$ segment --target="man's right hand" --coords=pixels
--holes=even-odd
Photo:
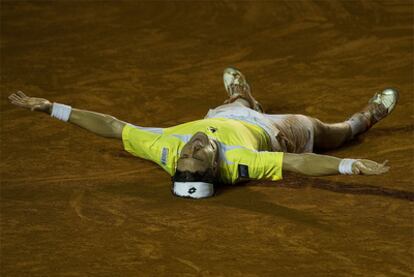
[[[50,114],[52,109],[52,103],[46,99],[40,98],[29,97],[24,94],[23,92],[19,91],[15,93],[13,93],[8,97],[11,103],[17,106],[29,109],[32,111],[39,111],[44,112]]]

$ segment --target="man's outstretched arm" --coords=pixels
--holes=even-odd
[[[285,170],[309,176],[319,176],[343,174],[354,175],[379,175],[388,172],[390,166],[386,166],[387,161],[381,164],[370,160],[362,159],[341,159],[336,157],[325,155],[321,155],[310,153],[300,154],[284,153],[283,166],[281,167]]]
[[[70,115],[68,119],[69,122],[79,126],[103,137],[122,139],[122,130],[126,123],[112,116],[80,109],[71,108]],[[52,115],[53,105],[48,99],[30,97],[26,96],[22,91],[10,95],[9,100],[17,106],[36,111],[43,112]]]

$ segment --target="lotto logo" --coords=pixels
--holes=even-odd
[[[166,165],[167,163],[168,155],[169,151],[168,148],[163,148],[162,150],[161,163],[162,165]]]
[[[209,129],[208,130],[213,133],[215,133],[217,130],[217,128],[211,126],[207,128]]]

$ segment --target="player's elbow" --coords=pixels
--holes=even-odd
[[[309,176],[319,176],[318,172],[317,172],[313,170],[314,166],[311,164],[316,161],[313,160],[312,154],[301,154],[285,153],[284,158],[283,164],[283,168],[287,171]]]
[[[105,121],[107,125],[109,128],[108,132],[107,137],[116,138],[122,139],[122,131],[125,125],[125,123],[112,116],[108,116],[110,115],[106,116]]]
[[[282,166],[284,170],[296,173],[302,173],[302,170],[304,162],[305,162],[303,156],[299,154],[288,153],[284,153],[283,166]]]

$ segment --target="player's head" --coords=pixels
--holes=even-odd
[[[173,177],[173,185],[172,190],[173,194],[181,197],[196,198],[198,199],[212,196],[214,193],[214,182],[216,181],[218,174],[218,166],[219,162],[218,147],[217,143],[202,132],[197,132],[184,146],[181,151],[180,157],[178,158],[176,171]]]

